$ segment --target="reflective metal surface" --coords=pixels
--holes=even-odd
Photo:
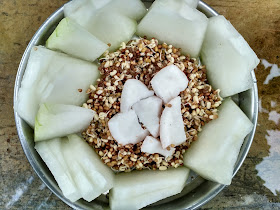
[[[37,174],[53,193],[59,197],[63,201],[71,207],[77,209],[109,209],[108,200],[104,194],[90,203],[82,200],[73,203],[64,197],[52,175],[37,153],[34,148],[33,131],[15,112],[15,119],[19,137],[24,151],[30,163]],[[198,176],[187,184],[182,192],[178,195],[166,199],[145,208],[148,209],[173,209],[194,209],[199,207],[208,202],[220,192],[225,186],[220,184],[205,180]],[[254,84],[253,88],[243,93],[239,94],[239,105],[245,113],[254,124],[254,128],[251,132],[245,139],[237,161],[235,165],[234,174],[235,175],[242,164],[247,154],[252,143],[257,123],[258,109],[258,102],[257,87],[254,72],[251,73],[254,80]],[[39,29],[34,36],[27,47],[20,63],[15,83],[14,94],[14,106],[17,102],[17,95],[30,53],[32,47],[36,45],[44,45],[46,40],[58,23],[63,17],[63,8],[60,8],[47,19]],[[199,4],[198,9],[204,13],[209,17],[218,15],[218,13],[202,1],[200,1]],[[153,1],[143,1],[148,5]]]

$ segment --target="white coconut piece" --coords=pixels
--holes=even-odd
[[[132,108],[136,113],[138,117],[140,122],[145,126],[154,137],[158,137],[159,135],[159,128],[160,116],[162,112],[162,100],[159,98],[155,96],[151,96],[151,97],[144,99],[141,100],[133,105]]]
[[[155,75],[151,81],[151,83],[152,87],[158,97],[159,96],[164,102],[165,103],[167,103],[174,98],[178,96],[180,92],[186,89],[188,84],[188,80],[187,76],[176,66],[174,65],[170,65],[162,69]]]
[[[165,42],[173,45],[178,48],[181,48],[183,54],[189,54],[193,57],[198,57],[202,45],[208,22],[208,18],[202,13],[186,4],[184,5],[183,9],[177,10],[172,7],[167,6],[160,1],[156,1],[148,12],[138,25],[136,34],[140,36],[146,36],[150,39],[155,37],[161,42]]]
[[[121,113],[117,114],[110,119],[108,123],[109,129],[111,133],[114,138],[118,143],[123,145],[130,144],[135,144],[143,140],[149,133],[148,131],[143,129],[139,123],[138,120],[137,116],[134,110],[130,110],[130,111],[123,113]]]
[[[163,148],[166,149],[167,147],[172,145],[177,146],[185,142],[186,140],[186,136],[181,111],[181,97],[178,96],[169,102],[169,103],[165,108],[162,113],[162,115],[160,121],[160,137],[161,143]]]
[[[180,167],[175,169],[170,169],[163,171],[144,170],[140,171],[134,171],[130,173],[120,173],[116,175],[114,187],[110,192],[110,208],[114,210],[117,209],[130,209],[140,209],[148,205],[181,192],[184,186],[189,174],[189,169],[184,167]]]
[[[253,124],[235,103],[229,98],[223,101],[222,105],[218,108],[219,112],[219,118],[208,123],[204,126],[198,136],[198,140],[192,143],[190,147],[186,152],[184,156],[184,164],[191,169],[206,179],[214,181],[222,184],[229,185],[232,179],[234,167],[236,161],[242,144],[246,135],[252,130]]]
[[[132,106],[133,105],[142,99],[147,98],[154,95],[154,92],[149,90],[141,81],[134,79],[130,79],[126,81],[123,87],[121,98],[120,111],[122,112],[126,112],[130,110]]]
[[[141,147],[141,151],[149,154],[153,154],[158,153],[166,157],[172,156],[175,151],[175,148],[170,148],[170,150],[164,149],[163,149],[161,144],[159,140],[155,139],[154,137],[148,136],[147,136],[143,142],[142,146]]]
[[[213,88],[221,90],[221,96],[225,97],[233,95],[251,88],[253,83],[251,75],[251,71],[259,64],[259,60],[254,52],[245,40],[224,16],[216,16],[210,18],[201,53],[202,62],[206,65],[207,71],[207,77]]]

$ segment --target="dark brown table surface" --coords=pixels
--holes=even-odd
[[[203,209],[231,208],[240,209],[280,209],[280,99],[280,0],[206,0],[206,2],[229,20],[244,37],[262,61],[255,71],[258,82],[260,111],[256,134],[250,151],[244,163],[230,186],[225,189],[215,198],[203,207]],[[13,107],[13,91],[15,78],[21,57],[28,43],[38,28],[51,13],[68,1],[64,0],[55,1],[39,0],[0,0],[0,130],[0,209],[65,209],[70,208],[61,201],[45,186],[32,169],[25,156],[18,138],[14,120]]]

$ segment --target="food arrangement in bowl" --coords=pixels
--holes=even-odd
[[[223,16],[208,17],[196,8],[199,1],[185,0],[155,0],[148,10],[140,0],[74,0],[64,5],[64,16],[47,40],[44,46],[33,46],[31,51],[15,102],[15,109],[18,115],[34,129],[35,149],[50,170],[64,196],[73,203],[82,198],[89,203],[107,193],[111,209],[139,209],[169,197],[179,194],[188,187],[197,174],[205,179],[225,185],[230,185],[239,152],[245,138],[254,128],[253,124],[233,100],[236,95],[253,87],[251,72],[259,62],[258,58],[243,38]]]

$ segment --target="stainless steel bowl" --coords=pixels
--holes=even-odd
[[[83,200],[82,199],[74,203],[65,198],[62,193],[52,175],[34,148],[33,131],[19,116],[15,111],[15,120],[18,132],[18,135],[25,153],[31,165],[37,174],[53,193],[59,197],[63,201],[71,207],[77,209],[109,209],[108,198],[104,195],[102,195],[90,203]],[[217,195],[225,186],[211,181],[206,180],[196,175],[193,180],[189,180],[184,189],[180,194],[163,200],[150,206],[146,207],[146,209],[195,209],[205,204]],[[256,127],[258,112],[258,100],[256,79],[253,71],[252,76],[254,83],[253,88],[236,96],[238,103],[241,108],[253,123],[255,127],[245,139],[234,168],[234,175],[236,174],[243,162],[247,154],[252,143]],[[24,73],[31,49],[34,45],[44,45],[46,40],[52,32],[58,23],[64,16],[63,11],[63,7],[61,7],[47,19],[35,34],[26,49],[21,60],[16,78],[14,90],[14,106],[17,102],[18,91]],[[209,17],[218,15],[218,13],[201,0],[197,8]],[[150,5],[152,1],[145,0],[145,4]]]

